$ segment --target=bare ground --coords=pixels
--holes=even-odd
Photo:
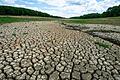
[[[50,22],[45,21],[41,22],[23,22],[7,24],[4,24],[0,26],[0,79],[3,80],[33,80],[120,80],[120,47],[114,44],[104,40],[103,39],[94,37],[88,34],[81,31],[80,31],[65,29],[65,26],[57,23],[58,22]],[[100,46],[100,44],[105,44],[109,45],[111,47],[108,47]],[[99,45],[95,43],[100,43]]]

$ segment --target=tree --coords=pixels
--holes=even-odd
[[[0,6],[0,15],[8,15],[19,16],[23,15],[24,16],[34,16],[47,17],[51,17],[58,18],[57,16],[53,16],[46,13],[40,12],[41,11],[36,11],[28,9],[15,7],[7,6]],[[60,18],[62,17],[58,17]]]
[[[109,8],[104,12],[102,14],[96,13],[87,14],[82,16],[77,17],[73,17],[71,18],[78,19],[84,19],[95,18],[108,17],[115,17],[120,16],[120,5],[118,6],[114,6]]]

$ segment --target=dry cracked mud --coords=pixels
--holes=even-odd
[[[0,26],[0,80],[120,80],[120,47],[114,44],[99,38],[96,38],[86,33],[79,31],[65,29],[64,26],[56,22],[50,22],[44,21],[42,22],[22,22],[16,23],[4,24]],[[102,47],[97,44],[94,43],[99,42],[110,44],[110,47]]]
[[[66,23],[68,24],[64,23],[60,23],[63,25],[65,25],[65,28],[68,29],[73,30],[82,31],[91,35],[95,37],[99,37],[103,39],[111,42],[119,46],[120,46],[120,26],[108,25],[103,24],[105,25],[102,24],[70,24]]]

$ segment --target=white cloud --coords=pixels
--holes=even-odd
[[[23,7],[39,11],[46,12],[52,15],[65,17],[69,17],[78,16],[90,13],[101,13],[105,11],[110,7],[117,5],[119,5],[120,4],[120,0],[98,0],[100,1],[96,0],[35,0],[35,2],[37,1],[38,3],[36,5],[27,0],[25,1],[21,0],[23,1],[22,4],[17,3],[17,0],[6,0],[2,1],[4,4],[18,7]],[[44,5],[46,6],[39,5],[42,3]]]
[[[14,4],[16,0],[5,0],[2,2],[9,4]]]
[[[98,13],[96,12],[100,13],[104,12],[107,8],[117,5],[119,5],[120,3],[120,1],[118,0],[102,0],[98,2],[95,0],[38,0],[39,2],[43,2],[49,5],[55,6],[54,10],[50,11],[52,10],[48,10],[45,12],[47,12],[54,15],[61,16],[65,17],[78,16],[85,14],[92,13]],[[73,4],[72,3],[78,3],[76,4],[78,5]],[[69,13],[66,12],[73,12],[68,14]],[[69,3],[70,2],[71,2],[71,4]]]
[[[78,2],[80,0],[38,0],[39,2],[43,2],[53,6],[59,6],[59,7],[63,6],[67,6],[67,2]]]
[[[18,7],[23,7],[28,9],[37,10],[35,11],[40,11],[44,12],[44,10],[40,9],[37,7],[32,7],[24,5],[21,5],[16,4],[12,5],[9,6],[13,6]]]
[[[14,4],[13,6],[15,6],[15,7],[26,7],[26,5],[18,5],[18,4]],[[11,6],[12,6],[12,5]]]
[[[53,6],[64,6],[66,2],[65,0],[38,0],[39,2],[43,2]]]

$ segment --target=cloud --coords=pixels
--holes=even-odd
[[[64,0],[38,0],[39,2],[43,2],[48,4],[52,6],[65,6],[66,5],[66,1]]]
[[[120,0],[24,0],[26,1],[22,0],[6,0],[2,1],[2,2],[7,5],[11,5],[19,7],[23,7],[36,10],[49,13],[49,14],[57,16],[68,17],[78,16],[90,13],[101,13],[105,11],[110,7],[115,6],[120,4]]]
[[[16,0],[5,0],[2,2],[9,4],[14,4]]]
[[[55,6],[54,10],[52,10],[52,13],[50,10],[46,12],[53,14],[57,16],[69,17],[74,16],[78,16],[90,13],[101,13],[107,10],[107,8],[117,5],[119,5],[120,3],[120,1],[118,0],[38,0],[39,2],[43,2],[53,6]]]

